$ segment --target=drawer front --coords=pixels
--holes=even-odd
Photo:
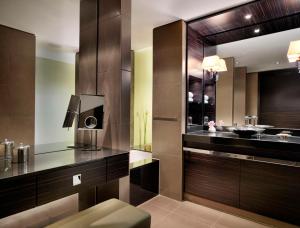
[[[121,154],[123,155],[118,155],[107,159],[107,181],[109,181],[123,177],[129,175],[129,154]]]
[[[232,206],[239,207],[239,191],[240,169],[240,161],[236,159],[224,158],[220,157],[216,157],[208,155],[189,152],[185,152],[184,163],[184,191],[191,194],[211,200],[226,204]]]
[[[35,207],[36,201],[36,184],[35,180],[36,180],[34,176],[30,177],[12,178],[5,180],[0,180],[0,216],[1,218]]]
[[[37,181],[38,206],[67,196],[76,193],[78,193],[81,189],[90,187],[91,186],[105,184],[106,180],[106,160],[96,161],[97,162],[77,166],[61,169],[63,170],[52,171],[46,174],[37,175]],[[73,186],[73,176],[81,173],[81,184]]]
[[[300,225],[300,200],[299,196],[300,190],[300,167],[292,167],[248,161],[243,161],[241,168],[240,206],[242,209],[250,211],[270,217]]]

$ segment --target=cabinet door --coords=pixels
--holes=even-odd
[[[5,179],[0,180],[0,218],[1,218],[35,207],[36,197],[36,184],[34,175],[29,177],[20,177]]]
[[[229,205],[237,207],[239,206],[239,189],[240,167],[240,160],[195,153],[189,152],[185,152],[184,173],[185,171],[184,180],[185,184],[184,189],[185,192],[201,197]]]
[[[79,192],[83,189],[87,189],[94,186],[104,184],[106,181],[106,160],[101,160],[96,162],[72,167],[64,168],[60,170],[54,171],[49,171],[49,173],[38,175],[37,180],[38,205],[44,204]],[[81,184],[73,186],[73,176],[81,173]]]
[[[300,191],[300,168],[277,165],[250,161],[242,161],[241,170],[240,204],[240,208],[250,211],[296,224],[300,225],[300,199],[299,195]]]

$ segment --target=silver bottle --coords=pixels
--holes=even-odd
[[[5,139],[4,142],[0,143],[3,145],[4,145],[4,159],[7,160],[11,160],[13,155],[14,143],[14,141],[10,141],[7,139]]]
[[[18,157],[14,158],[14,161],[18,163],[26,163],[28,161],[29,153],[30,146],[29,145],[25,145],[22,143],[21,142],[18,148],[17,147],[17,152],[16,156]]]

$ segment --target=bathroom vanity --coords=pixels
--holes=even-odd
[[[205,131],[199,131],[183,135],[184,146],[183,150],[184,156],[184,192],[187,199],[191,195],[217,202],[237,208],[263,215],[280,220],[295,224],[300,225],[300,201],[299,197],[300,187],[300,137],[290,137],[287,142],[279,140],[277,136],[267,135],[263,135],[259,140],[255,137],[248,139],[243,139],[232,133],[225,132],[209,133]]]
[[[106,199],[119,196],[118,179],[129,175],[129,152],[106,149],[99,151],[63,150],[58,151],[59,146],[55,145],[48,145],[49,151],[44,147],[37,147],[35,153],[31,155],[28,162],[23,164],[13,164],[0,158],[0,216],[1,218],[60,199],[67,196],[78,193],[79,195],[79,209],[81,210],[96,204]]]

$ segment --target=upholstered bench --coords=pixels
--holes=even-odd
[[[80,212],[76,214],[66,218],[58,222],[48,226],[48,228],[83,228],[87,227],[120,228],[150,228],[151,222],[151,218],[150,214],[121,201],[116,199],[111,199],[104,202]]]

